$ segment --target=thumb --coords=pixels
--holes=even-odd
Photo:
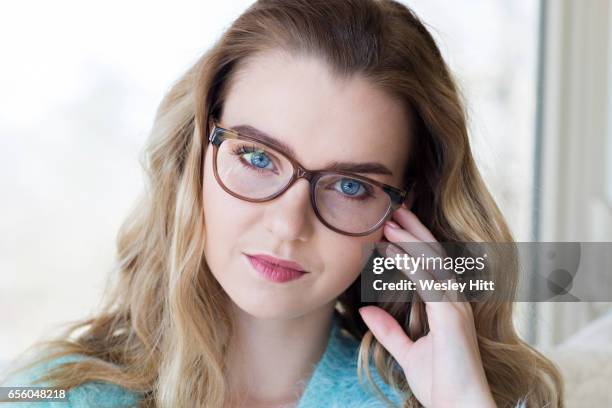
[[[381,308],[373,306],[360,307],[359,312],[362,318],[374,336],[402,367],[405,367],[405,357],[413,342],[406,334],[400,325],[391,315]]]

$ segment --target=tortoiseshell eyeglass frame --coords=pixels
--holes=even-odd
[[[222,189],[236,198],[250,202],[264,202],[269,201],[279,196],[289,189],[298,179],[304,178],[310,182],[310,201],[315,214],[320,221],[328,228],[338,233],[350,236],[364,236],[370,234],[382,226],[386,220],[390,218],[391,213],[399,208],[406,199],[410,190],[414,184],[414,181],[410,181],[408,189],[401,189],[351,172],[324,170],[310,170],[301,165],[295,158],[283,152],[279,152],[278,148],[258,139],[220,126],[217,121],[210,119],[209,124],[209,136],[208,141],[213,147],[213,170],[215,178]],[[269,196],[257,199],[242,196],[229,189],[222,181],[217,170],[217,156],[221,143],[229,138],[254,142],[265,146],[288,160],[293,165],[293,173],[290,179],[280,190]],[[379,187],[389,196],[389,205],[385,213],[377,223],[367,230],[362,232],[349,232],[338,228],[328,222],[320,213],[317,206],[315,195],[316,182],[323,176],[328,174],[339,175],[366,182]]]

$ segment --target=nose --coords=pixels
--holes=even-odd
[[[268,207],[265,213],[267,227],[279,240],[286,241],[306,241],[312,233],[314,212],[311,207],[310,201],[309,182],[305,179],[300,178],[287,190],[273,200],[267,203]]]

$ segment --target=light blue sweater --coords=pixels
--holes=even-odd
[[[376,395],[367,382],[361,387],[357,377],[357,362],[358,342],[344,334],[340,328],[339,319],[335,314],[331,333],[325,350],[303,392],[297,408],[387,408],[386,404]],[[89,407],[104,408],[137,407],[139,395],[116,385],[100,382],[87,382],[68,391],[68,402],[42,402],[30,403],[24,402],[8,403],[0,403],[0,408],[46,408]],[[44,365],[38,366],[9,380],[4,386],[33,386],[32,381],[52,366],[65,362],[77,360],[84,357],[77,355],[71,355],[54,360]],[[388,385],[383,382],[371,363],[372,377],[383,393],[399,407],[404,398]]]

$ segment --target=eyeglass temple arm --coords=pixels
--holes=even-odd
[[[220,137],[220,132],[218,130],[217,126],[213,123],[212,124],[212,128],[210,132],[208,139],[211,144],[218,146],[220,145],[222,141],[222,137]]]
[[[383,189],[390,197],[392,204],[392,208],[395,209],[399,208],[405,201],[413,188],[415,184],[414,180],[408,182],[408,188],[404,190],[400,190],[396,188],[384,186]]]

